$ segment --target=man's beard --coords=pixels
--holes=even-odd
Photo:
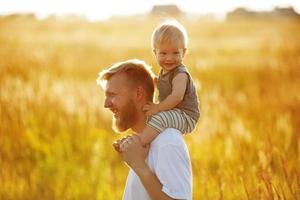
[[[137,110],[132,101],[129,100],[125,107],[121,110],[118,112],[120,113],[117,119],[114,116],[113,121],[113,129],[117,132],[121,132],[125,131],[130,128],[132,128],[135,123],[136,123],[137,117]]]

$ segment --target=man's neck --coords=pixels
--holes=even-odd
[[[146,125],[147,117],[144,112],[140,112],[142,113],[139,113],[137,119],[137,123],[131,128],[134,132],[138,134],[142,132],[144,129]]]

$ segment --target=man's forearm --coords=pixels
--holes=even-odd
[[[149,166],[145,163],[145,164],[143,167],[135,169],[133,169],[135,172],[139,177],[141,181],[148,193],[152,200],[172,200],[172,198],[165,194],[162,190],[162,185],[154,173],[150,170]]]

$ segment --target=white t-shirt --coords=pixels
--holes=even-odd
[[[152,142],[149,151],[148,156],[146,160],[150,168],[156,175],[162,185],[162,191],[166,193],[170,197],[176,199],[192,200],[192,175],[191,164],[189,154],[181,133],[177,129],[168,128],[159,134]],[[127,179],[124,193],[123,200],[151,200],[147,192],[136,173],[130,168]]]

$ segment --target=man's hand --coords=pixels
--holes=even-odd
[[[145,167],[146,163],[145,160],[148,154],[149,149],[149,145],[148,145],[145,147],[143,147],[138,136],[137,135],[133,135],[129,137],[124,141],[122,143],[120,146],[121,152],[123,159],[127,164],[127,165],[131,167],[134,171]]]
[[[159,104],[157,104],[150,102],[151,103],[147,103],[145,106],[144,104],[143,111],[146,112],[146,115],[149,116],[153,115],[161,111],[159,109]]]
[[[154,85],[154,87],[157,87],[158,79],[157,77],[154,77],[153,81]]]
[[[131,136],[125,136],[113,142],[112,144],[115,150],[119,153],[123,152],[121,150],[121,144],[129,137]]]

